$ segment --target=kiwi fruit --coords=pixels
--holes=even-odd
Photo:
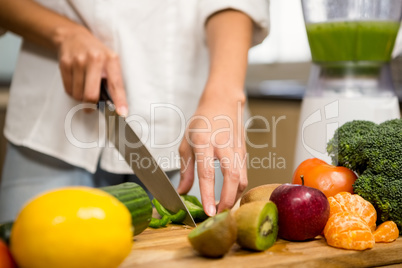
[[[209,218],[200,224],[194,229],[189,233],[188,238],[193,248],[203,256],[207,257],[216,258],[224,256],[230,249],[235,242],[236,242],[237,234],[236,222],[233,216],[231,215],[230,210],[226,210],[214,216]]]
[[[243,205],[235,211],[235,216],[237,228],[237,243],[243,248],[258,251],[263,251],[271,247],[276,241],[278,233],[278,211],[276,205],[270,201],[255,201]]]
[[[256,201],[266,201],[266,202],[270,201],[270,197],[272,192],[279,186],[282,184],[264,184],[266,185],[261,185],[253,188],[246,192],[241,199],[240,204],[241,207],[244,204]]]

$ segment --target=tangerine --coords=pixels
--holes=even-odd
[[[378,242],[391,242],[396,240],[399,236],[399,231],[397,225],[392,221],[386,221],[379,225],[377,229],[376,229],[373,234],[375,239],[376,244]]]
[[[341,212],[349,212],[353,214],[358,216],[364,220],[372,231],[374,231],[376,227],[377,214],[375,209],[373,205],[369,202],[364,199],[360,196],[356,194],[352,194],[348,192],[341,192],[329,198],[328,199],[330,206],[330,217],[335,214]]]
[[[328,245],[339,248],[358,250],[363,250],[373,248],[375,241],[374,236],[366,222],[359,216],[348,211],[344,211],[332,215],[329,219],[324,229],[324,235],[327,241]]]

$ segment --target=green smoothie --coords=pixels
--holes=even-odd
[[[399,27],[399,23],[392,21],[338,21],[334,22],[328,22],[307,24],[306,28],[313,61],[318,62],[351,61],[376,61],[385,62],[390,60],[392,51]]]

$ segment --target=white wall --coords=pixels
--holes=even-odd
[[[266,63],[289,62],[297,62],[310,61],[311,57],[303,18],[301,4],[301,0],[270,0],[270,16],[271,28],[269,36],[265,39],[263,43],[251,49],[249,55],[249,59],[250,63]]]

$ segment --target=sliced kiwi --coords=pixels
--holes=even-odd
[[[238,234],[237,235],[237,243],[243,248],[259,251],[264,251],[273,245],[277,239],[278,229],[278,211],[276,205],[270,201],[257,201],[242,205],[235,213],[235,217],[236,221]]]
[[[266,202],[270,201],[270,198],[271,194],[277,187],[281,185],[282,184],[264,184],[266,185],[261,185],[253,188],[246,192],[241,199],[240,204],[240,206],[244,205],[244,204],[256,201],[266,201]]]
[[[237,234],[236,223],[234,218],[228,209],[214,216],[209,218],[200,224],[193,230],[189,233],[188,238],[190,242],[194,249],[204,256],[209,257],[221,257],[227,253],[235,242]]]

